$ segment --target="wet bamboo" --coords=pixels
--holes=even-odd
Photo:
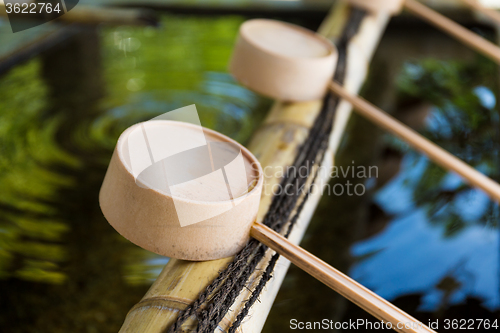
[[[415,0],[405,0],[404,5],[406,9],[429,23],[446,32],[458,40],[474,49],[500,64],[500,47],[465,28],[444,16],[424,5]]]
[[[331,91],[351,103],[356,111],[360,114],[399,137],[413,147],[427,155],[433,161],[444,168],[455,172],[464,178],[468,183],[481,189],[487,193],[493,199],[500,202],[500,185],[488,177],[473,168],[461,160],[427,139],[415,131],[392,117],[383,111],[363,99],[352,94],[347,91],[334,81],[330,86]]]
[[[130,310],[120,332],[131,332],[158,333],[163,332],[173,323],[179,312],[196,299],[198,294],[216,277],[219,271],[225,268],[232,258],[206,262],[189,262],[171,259],[143,299]],[[292,163],[298,148],[304,141],[313,122],[321,107],[321,101],[286,103],[276,102],[264,122],[254,135],[248,147],[259,160],[264,168],[284,168]],[[350,92],[357,93],[362,85],[366,76],[369,62],[390,17],[385,12],[365,16],[358,32],[349,42],[345,86]],[[244,320],[237,332],[260,332],[285,275],[290,263],[286,258],[280,257],[271,279],[250,311],[249,320]],[[219,331],[227,331],[244,305],[273,252],[271,249],[250,278],[249,283],[243,290],[219,325]],[[343,100],[338,107],[334,127],[330,141],[330,145],[323,162],[326,171],[333,165],[333,157],[337,150],[351,112],[351,105]],[[338,2],[321,25],[320,34],[335,40],[339,37],[347,22],[350,7],[343,2]],[[299,244],[322,194],[318,191],[311,195],[288,239],[295,244]],[[273,173],[265,176],[265,185],[257,219],[261,220],[267,211],[272,199],[269,189],[280,182],[280,177]],[[328,181],[329,173],[320,173],[316,182],[320,188]],[[191,318],[183,327],[187,329],[196,325],[195,319]]]
[[[369,63],[390,18],[387,13],[378,13],[366,16],[362,21],[357,33],[349,42],[347,48],[347,65],[344,86],[353,93],[359,92],[367,75]],[[248,316],[249,320],[245,320],[237,332],[260,332],[267,317],[269,311],[282,283],[290,263],[288,259],[280,257],[273,273],[273,278],[268,282],[257,303],[252,307]],[[290,117],[292,113],[299,115],[296,119],[301,118],[305,120],[316,114],[313,110],[319,111],[320,105],[319,101],[306,103],[277,103],[271,111],[268,121],[276,125],[280,122],[294,121]],[[352,108],[349,103],[342,101],[337,108],[336,116],[328,150],[323,161],[324,170],[328,170],[333,164],[333,160],[342,139],[346,126],[351,114]],[[327,19],[323,21],[318,33],[335,40],[342,34],[350,8],[342,2],[337,2]],[[258,282],[258,278],[274,251],[269,251],[265,259],[251,278],[249,288],[243,290],[233,306],[219,325],[221,331],[226,331],[244,305],[254,287]],[[310,197],[288,239],[297,245],[301,240],[317,205],[321,197],[321,191],[316,191]],[[250,144],[251,150],[258,143],[262,149],[267,149],[270,156],[276,148],[271,146],[267,148],[268,141],[257,133],[254,139]],[[318,188],[322,188],[329,180],[328,172],[318,174],[317,182]],[[301,121],[303,125],[308,124]]]
[[[497,11],[490,8],[488,8],[483,5],[477,0],[460,0],[478,12],[484,15],[494,21],[498,24],[500,24],[500,13]]]
[[[387,323],[391,323],[391,327],[396,331],[406,333],[436,333],[434,331],[419,321],[368,289],[300,247],[293,244],[288,240],[268,227],[260,223],[255,223],[251,229],[251,236],[268,246],[288,259],[297,266],[340,294],[365,310],[377,318]]]

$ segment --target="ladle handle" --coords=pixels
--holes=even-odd
[[[332,92],[350,103],[357,112],[381,127],[391,132],[405,141],[411,146],[427,155],[433,161],[444,168],[455,172],[464,178],[468,183],[481,189],[487,193],[493,199],[500,202],[500,185],[496,182],[467,164],[410,128],[392,117],[380,109],[363,99],[350,93],[337,83],[332,82],[329,87]]]
[[[410,333],[435,332],[411,316],[376,294],[315,256],[300,247],[293,244],[287,239],[263,224],[255,222],[250,231],[251,236],[288,259],[297,266],[306,272],[377,318],[386,322],[386,327],[390,327],[399,332]]]

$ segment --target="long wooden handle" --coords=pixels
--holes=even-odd
[[[411,146],[424,153],[433,161],[444,168],[455,172],[464,178],[470,184],[483,190],[496,201],[500,202],[500,185],[488,177],[473,168],[448,152],[422,136],[418,133],[360,97],[352,95],[339,84],[332,82],[330,86],[331,91],[352,104],[356,111],[373,122],[391,132],[405,141]]]
[[[495,10],[488,8],[484,6],[477,0],[461,0],[465,3],[472,8],[499,24],[500,24],[500,13]]]
[[[435,332],[411,316],[376,294],[360,284],[300,247],[293,244],[287,239],[261,223],[254,223],[250,231],[251,236],[288,259],[297,266],[357,305],[379,319],[392,324],[393,329],[399,332],[409,333],[424,332]]]
[[[422,4],[414,0],[405,0],[404,4],[406,9],[430,23],[448,33],[457,39],[475,49],[500,64],[500,48],[494,44],[481,37],[444,16]]]

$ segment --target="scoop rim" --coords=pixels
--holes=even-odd
[[[189,198],[173,196],[157,189],[149,188],[141,188],[141,189],[153,191],[168,198],[169,198],[191,204],[196,204],[212,206],[231,204],[236,202],[238,204],[258,191],[260,191],[263,185],[263,172],[261,164],[255,156],[246,148],[241,144],[221,133],[201,126],[204,132],[218,138],[223,142],[229,142],[238,146],[241,150],[243,156],[251,162],[256,162],[257,168],[257,174],[254,179],[258,179],[257,184],[248,192],[233,199],[214,201],[205,201],[190,199]],[[120,136],[116,145],[115,149],[121,165],[125,168],[129,176],[133,178],[137,186],[136,180],[131,171],[130,167],[126,162],[122,155],[121,149],[128,134],[136,128],[146,123],[153,121],[153,122],[172,123],[177,126],[183,126],[198,129],[198,125],[185,122],[169,120],[151,120],[137,123],[126,129]]]

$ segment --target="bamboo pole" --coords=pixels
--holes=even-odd
[[[344,83],[345,88],[353,93],[359,92],[367,75],[369,63],[388,22],[391,17],[386,13],[376,13],[365,16],[356,35],[348,43],[346,76]],[[259,299],[251,309],[248,316],[249,320],[244,321],[237,332],[257,332],[261,331],[274,300],[285,277],[290,261],[284,257],[280,257],[273,273],[273,277],[267,284]],[[321,103],[319,101],[304,103],[286,103],[276,102],[267,120],[274,125],[268,131],[274,131],[278,129],[278,124],[295,123],[295,119],[309,119],[319,111]],[[330,170],[334,162],[334,158],[339,146],[352,111],[352,105],[342,100],[337,108],[333,131],[330,138],[329,147],[322,164],[324,166],[323,170]],[[319,33],[324,36],[336,41],[344,29],[350,8],[342,2],[338,2],[320,26]],[[268,251],[265,258],[250,279],[249,289],[244,289],[229,312],[228,312],[218,327],[223,331],[227,330],[245,304],[253,289],[258,282],[258,278],[274,251]],[[288,238],[294,244],[300,243],[317,205],[321,197],[321,190],[312,193],[291,233]],[[258,147],[268,152],[265,156],[272,156],[277,149],[272,145],[268,147],[270,141],[258,131],[249,146],[253,153],[253,147]],[[329,172],[319,173],[317,180],[318,189],[326,185],[329,180]],[[313,122],[312,118],[309,123],[301,122],[308,129]],[[297,113],[297,117],[291,115]]]
[[[496,45],[483,38],[433,10],[415,0],[405,0],[404,5],[407,10],[431,24],[441,29],[465,44],[482,53],[494,61],[500,64],[500,48]]]
[[[131,9],[109,8],[94,8],[87,6],[79,6],[68,12],[57,20],[70,23],[93,24],[100,24],[102,23],[110,25],[118,25],[159,26],[158,17],[152,11],[141,9]]]
[[[411,146],[424,153],[433,161],[444,168],[455,172],[464,178],[468,183],[481,189],[487,193],[493,199],[500,202],[500,185],[488,177],[473,168],[461,160],[427,139],[421,135],[363,99],[359,97],[352,95],[338,84],[334,82],[330,86],[330,90],[353,105],[354,109],[360,114],[401,138]]]
[[[391,327],[398,332],[409,333],[436,333],[434,331],[419,321],[368,289],[300,247],[293,244],[287,239],[261,223],[255,223],[252,227],[250,232],[252,237],[271,248],[288,259],[297,266],[340,294],[365,310],[377,318],[391,324]]]
[[[158,19],[153,11],[138,9],[129,9],[111,8],[84,6],[78,6],[63,15],[53,20],[56,22],[87,24],[95,24],[124,25],[143,25],[158,26]],[[15,13],[11,13],[8,18],[30,20],[42,20],[46,19],[48,14],[40,13],[29,14]],[[0,4],[0,16],[8,17],[7,16],[6,8],[4,4]]]
[[[198,295],[233,258],[229,258],[207,262],[187,262],[175,259],[171,259],[150,289],[139,303],[130,310],[120,331],[124,333],[157,333],[164,332],[174,321],[178,313],[195,300]],[[284,168],[293,163],[298,148],[304,141],[321,107],[321,101],[290,103],[276,102],[272,107],[268,116],[254,135],[248,147],[259,160],[263,167]],[[369,14],[364,18],[357,34],[351,40],[348,47],[345,86],[351,93],[358,93],[366,77],[369,61],[390,18],[386,13]],[[248,315],[251,320],[245,320],[237,331],[246,333],[260,332],[287,271],[290,261],[281,256],[277,263],[271,279]],[[258,282],[258,278],[274,251],[269,250],[251,277],[247,286],[237,298],[230,310],[219,324],[218,330],[225,332],[229,328]],[[352,109],[349,103],[342,101],[338,107],[329,148],[322,163],[327,171],[333,164],[333,157],[337,150]],[[319,29],[321,34],[334,40],[338,38],[347,22],[350,6],[338,1]],[[316,191],[308,199],[296,224],[288,238],[293,244],[298,244],[302,238],[321,196],[321,191]],[[266,194],[264,188],[258,215],[258,221],[262,220],[267,211],[272,199],[271,194]],[[280,183],[280,177],[273,174],[265,176],[265,188]],[[317,183],[320,188],[328,182],[330,176],[326,173],[319,173]],[[188,329],[196,324],[192,317],[190,322],[182,326]]]
[[[484,15],[494,21],[498,24],[500,24],[500,13],[497,11],[490,8],[488,8],[483,5],[477,0],[460,0],[478,12]]]

